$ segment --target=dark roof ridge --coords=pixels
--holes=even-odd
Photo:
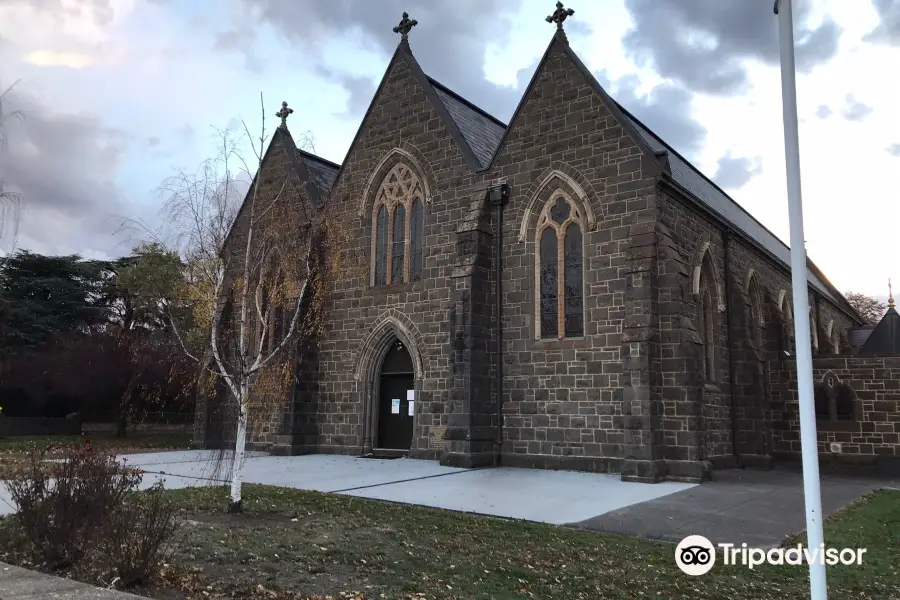
[[[302,149],[298,147],[297,151],[305,158],[311,159],[337,169],[340,169],[341,165],[317,155]]]
[[[726,192],[712,179],[705,174],[702,170],[698,168],[689,160],[682,155],[644,123],[632,113],[626,109],[617,101],[613,100],[622,112],[640,125],[666,148],[666,152],[671,152],[681,159],[709,183],[730,200],[743,212],[774,237],[788,249],[791,247],[770,230],[738,202]]]
[[[505,129],[509,126],[509,125],[467,99],[426,74],[426,77],[431,84],[441,89],[445,92],[454,97],[454,98]]]
[[[790,245],[774,233],[741,204],[689,160],[682,155],[672,146],[617,101],[612,99],[623,113],[638,124],[670,152],[680,159],[726,198],[736,207],[782,245],[786,249],[790,252]],[[806,253],[806,268],[812,270],[833,293],[847,305],[841,308],[854,310],[844,296]]]

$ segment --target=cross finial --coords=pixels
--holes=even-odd
[[[888,304],[889,308],[894,308],[895,304],[892,292],[892,287],[891,280],[890,277],[888,281],[889,293],[889,297]]]
[[[418,24],[417,20],[409,18],[408,12],[403,12],[401,21],[397,26],[393,28],[393,33],[401,33],[401,42],[405,42],[408,41],[408,34],[414,26]]]
[[[563,23],[567,17],[574,15],[574,10],[570,8],[566,9],[561,1],[557,1],[555,10],[552,15],[546,17],[546,21],[549,23],[556,23],[558,31],[563,29]]]
[[[281,127],[286,129],[286,121],[288,116],[294,112],[293,109],[289,108],[287,102],[282,102],[282,109],[274,115],[281,118]]]

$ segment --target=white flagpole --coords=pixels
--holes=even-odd
[[[821,555],[824,542],[812,368],[812,358],[806,257],[803,222],[794,48],[792,9],[792,0],[775,0],[775,11],[778,16],[782,82],[784,132],[790,230],[791,263],[797,374],[803,476],[808,546],[811,554],[814,550]],[[825,564],[821,557],[809,564],[811,600],[827,600]]]

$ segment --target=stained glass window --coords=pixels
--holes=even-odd
[[[420,280],[423,274],[424,258],[423,188],[418,177],[407,165],[401,162],[395,165],[384,178],[378,193],[378,200],[382,205],[376,218],[378,222],[373,232],[375,239],[374,273],[373,282],[375,286],[401,283]],[[388,236],[387,216],[392,218],[390,225],[390,240]],[[381,217],[383,213],[385,221],[382,229]]]
[[[538,241],[538,262],[537,303],[539,337],[545,339],[582,337],[584,333],[583,230],[581,214],[569,198],[557,191],[544,207],[537,221]]]
[[[424,232],[422,205],[420,199],[416,198],[413,203],[410,218],[410,281],[417,281],[421,279],[423,268],[423,254]]]
[[[399,205],[394,209],[393,220],[392,240],[391,263],[391,284],[403,283],[403,276],[405,248],[405,209],[403,205]]]
[[[386,207],[383,205],[378,209],[376,221],[375,263],[375,285],[386,285],[387,250],[387,240],[388,228]]]
[[[559,334],[558,313],[558,296],[559,292],[558,269],[558,242],[556,229],[547,226],[541,235],[540,248],[540,325],[542,338],[557,338]]]
[[[564,332],[566,337],[579,337],[584,334],[583,311],[582,255],[582,237],[581,230],[578,224],[573,222],[569,224],[566,230],[564,246],[564,265],[565,315]]]
[[[698,332],[700,337],[701,343],[702,372],[705,380],[709,380],[710,374],[708,367],[707,353],[709,351],[706,333],[708,329],[707,318],[707,308],[708,296],[705,292],[702,292],[698,315]]]
[[[560,196],[551,210],[551,218],[558,224],[563,224],[568,218],[571,211],[571,208],[568,202]]]

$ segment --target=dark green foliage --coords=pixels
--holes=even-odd
[[[3,300],[0,348],[7,353],[17,353],[36,350],[57,335],[74,331],[86,333],[98,327],[107,321],[109,313],[109,299],[105,292],[104,278],[109,276],[108,264],[100,261],[83,261],[77,255],[65,256],[44,256],[25,251],[21,251],[4,259],[0,271],[0,296]]]

